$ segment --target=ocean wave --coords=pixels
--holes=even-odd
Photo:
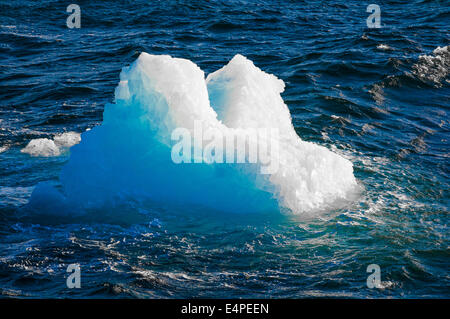
[[[423,55],[419,56],[419,60],[412,68],[412,73],[415,77],[424,82],[433,84],[439,87],[442,86],[442,81],[446,78],[450,71],[450,56],[449,45],[444,47],[438,47],[433,50],[433,54],[427,55]],[[447,79],[446,83],[450,83]]]

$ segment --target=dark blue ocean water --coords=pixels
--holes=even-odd
[[[0,1],[0,294],[4,297],[195,297],[399,297],[450,297],[449,202],[449,144],[450,68],[449,36],[450,6],[448,0],[376,1],[381,9],[381,29],[369,29],[366,24],[368,2],[358,1],[164,1],[77,1],[81,8],[81,29],[68,29],[66,7],[72,2],[58,1]],[[327,147],[353,161],[355,176],[364,189],[359,198],[346,207],[324,212],[308,218],[275,212],[264,215],[225,214],[190,207],[147,209],[144,204],[130,203],[110,210],[90,212],[80,216],[41,216],[30,213],[25,207],[36,184],[45,180],[57,184],[60,172],[71,153],[50,157],[33,157],[20,151],[34,138],[51,138],[56,134],[69,131],[82,132],[101,123],[104,106],[113,100],[121,68],[133,62],[143,50],[151,54],[166,54],[191,60],[208,74],[222,67],[237,53],[243,54],[263,70],[285,81],[286,87],[283,97],[290,110],[296,131],[301,138]],[[81,289],[66,288],[67,266],[73,263],[81,264]],[[369,289],[366,284],[369,264],[379,264],[383,289]]]

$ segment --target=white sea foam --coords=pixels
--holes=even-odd
[[[437,47],[434,51],[433,49],[433,54],[427,55],[423,55],[419,56],[419,61],[412,67],[412,72],[416,77],[425,82],[430,82],[438,86],[442,85],[442,80],[446,78],[450,71],[450,56],[449,45],[444,47]]]
[[[162,202],[199,204],[221,210],[241,212],[274,210],[281,206],[297,213],[323,208],[337,200],[345,198],[355,189],[356,183],[351,162],[324,147],[300,139],[293,128],[289,110],[279,94],[284,91],[284,82],[273,75],[263,72],[249,60],[240,55],[235,56],[226,66],[205,78],[203,71],[191,61],[163,55],[159,56],[142,53],[132,65],[122,70],[120,81],[115,93],[115,103],[105,106],[102,124],[83,134],[83,141],[72,148],[69,161],[63,169],[60,180],[67,200],[85,206],[95,206],[109,204],[129,197],[147,198]],[[260,163],[222,164],[175,164],[171,159],[171,132],[180,127],[193,131],[195,123],[200,123],[204,129],[216,129],[225,135],[253,128],[276,128],[279,132],[279,152],[273,154],[280,165],[278,170],[268,175],[259,174]]]
[[[382,50],[387,50],[385,51],[389,50],[391,50],[393,49],[389,46],[385,44],[379,44],[378,46],[377,44],[377,49]]]

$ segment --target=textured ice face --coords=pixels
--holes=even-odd
[[[159,56],[142,53],[131,66],[123,69],[115,95],[115,103],[105,106],[103,124],[83,134],[82,142],[71,149],[71,156],[60,177],[64,195],[68,201],[87,207],[106,205],[129,198],[146,198],[158,201],[207,206],[220,210],[242,212],[267,211],[285,207],[295,214],[321,208],[347,196],[356,186],[351,162],[321,146],[301,140],[295,132],[288,109],[279,94],[285,89],[283,81],[260,70],[251,61],[240,55],[235,56],[229,64],[205,78],[203,71],[191,61],[163,55]],[[261,174],[259,169],[262,163],[225,163],[177,164],[172,161],[171,149],[175,142],[171,138],[171,133],[178,128],[184,128],[193,133],[195,124],[205,130],[215,129],[225,136],[232,134],[244,134],[249,129],[278,129],[277,141],[280,151],[270,153],[271,160],[279,162],[279,168],[270,174]]]
[[[351,162],[321,146],[300,140],[293,127],[289,110],[280,95],[284,90],[284,82],[273,75],[265,73],[255,66],[252,62],[241,55],[236,55],[225,67],[207,76],[208,91],[210,92],[211,104],[218,112],[226,127],[239,128],[254,127],[258,128],[269,127],[276,127],[280,133],[278,160],[280,168],[268,178],[272,184],[276,186],[277,192],[276,196],[282,205],[296,212],[306,211],[319,208],[340,198],[345,198],[348,192],[356,186],[356,181],[353,175],[353,168]]]

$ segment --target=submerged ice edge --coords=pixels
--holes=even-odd
[[[273,75],[264,72],[242,55],[237,55],[223,68],[205,77],[203,71],[191,61],[164,55],[151,55],[143,52],[132,65],[123,69],[115,93],[115,103],[105,106],[102,124],[83,134],[81,143],[72,147],[68,163],[64,166],[60,178],[62,193],[39,185],[33,193],[30,203],[40,205],[47,201],[61,201],[86,207],[96,207],[112,203],[121,198],[144,198],[158,201],[201,205],[221,210],[240,212],[267,211],[286,208],[296,214],[319,209],[348,197],[357,187],[351,162],[322,146],[301,140],[295,132],[289,110],[280,95],[284,90],[284,82]],[[277,152],[269,152],[269,161],[277,163],[277,169],[265,175],[259,171],[263,163],[258,158],[255,162],[238,163],[202,162],[192,165],[185,163],[175,163],[172,159],[172,148],[176,142],[171,138],[174,130],[180,127],[193,134],[195,125],[205,130],[212,129],[224,136],[232,134],[247,134],[249,130],[276,129]],[[234,146],[237,154],[241,151],[238,146]],[[250,147],[251,141],[247,141],[246,147]],[[45,205],[50,210],[53,205]],[[202,148],[207,146],[202,142]]]

